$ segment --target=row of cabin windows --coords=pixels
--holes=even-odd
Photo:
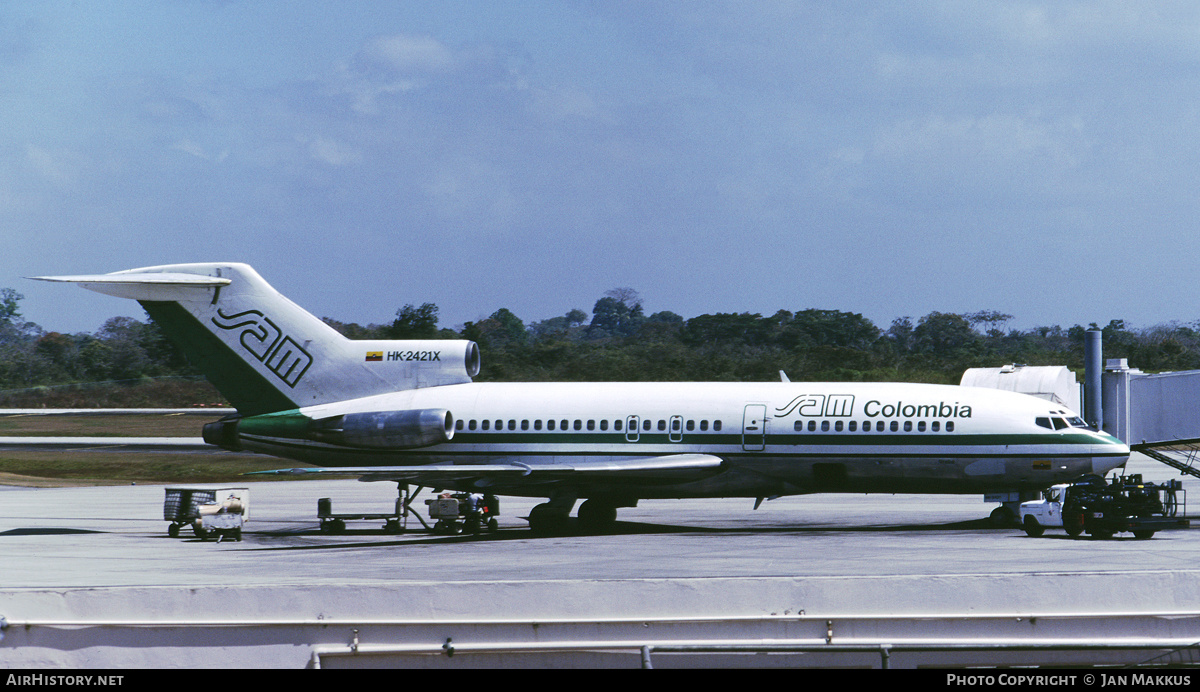
[[[565,431],[571,430],[606,431],[610,430],[610,420],[604,419],[598,421],[575,419],[547,420],[543,424],[543,420],[519,420],[511,419],[507,421],[500,419],[494,421],[487,419],[479,421],[473,419],[466,422],[465,426],[467,430],[500,431],[531,430],[540,431],[544,429],[550,431],[558,430]],[[702,432],[710,430],[710,422],[706,420],[688,420],[685,425],[680,418],[673,418],[670,424],[671,432],[681,432],[684,427],[690,432],[697,429]],[[657,427],[652,420],[642,420],[642,431],[650,431],[656,427],[658,431],[667,431],[669,423],[665,420],[657,420]],[[611,430],[622,431],[625,423],[622,419],[611,420]],[[711,422],[711,429],[718,432],[722,429],[722,421],[716,420]],[[456,430],[464,430],[464,421],[460,419],[456,423]]]
[[[835,433],[845,431],[858,432],[858,421],[853,420],[845,422],[840,420],[832,422],[824,420],[819,423],[820,432],[828,432],[832,429]],[[904,432],[912,432],[914,428],[914,421],[904,421],[902,425],[899,421],[894,420],[889,423],[884,421],[874,421],[874,432],[899,432],[902,426]],[[916,421],[915,428],[917,432],[940,432],[942,427],[941,421],[932,421],[927,426],[927,421]],[[816,420],[802,421],[797,420],[794,424],[794,430],[802,433],[805,429],[809,432],[817,432],[818,424]],[[862,432],[872,432],[872,421],[863,421],[862,426]],[[956,424],[952,421],[945,421],[945,432],[953,432]]]

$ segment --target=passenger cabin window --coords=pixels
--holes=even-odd
[[[701,420],[700,423],[700,431],[707,431],[708,429],[709,424],[707,420]]]
[[[716,431],[720,431],[722,427],[721,421],[717,420],[713,422],[713,430]]]

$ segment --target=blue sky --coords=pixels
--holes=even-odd
[[[528,323],[591,307],[608,289],[625,285],[641,292],[647,312],[705,313],[817,308],[861,312],[885,329],[895,317],[987,309],[1012,314],[1015,328],[1124,320],[1138,327],[1200,319],[1195,300],[1200,209],[1200,5],[1184,2],[902,2],[874,3],[677,1],[431,2],[174,0],[5,3],[0,9],[0,160],[0,284],[24,293],[23,316],[52,331],[95,331],[109,316],[143,316],[135,304],[20,277],[110,271],[175,262],[244,261],[310,312],[344,321],[387,323],[402,304],[434,302],[449,328],[506,307]]]

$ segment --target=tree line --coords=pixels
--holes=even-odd
[[[1123,358],[1145,371],[1200,369],[1200,323],[1176,323],[1136,329],[1117,319],[1104,326],[1040,327],[1024,330],[1006,328],[1013,316],[991,310],[965,314],[934,312],[919,318],[899,317],[884,329],[857,313],[820,309],[780,310],[769,316],[750,312],[705,314],[687,319],[669,310],[646,315],[638,291],[618,287],[597,300],[589,313],[575,308],[557,317],[527,323],[506,308],[453,329],[439,327],[436,304],[403,305],[390,323],[362,325],[321,318],[351,339],[471,339],[479,344],[484,364],[478,381],[776,381],[782,369],[792,381],[899,381],[957,383],[964,369],[1014,363],[1067,366],[1081,373],[1086,330],[1102,328],[1105,358]],[[94,402],[98,397],[84,386],[104,382],[143,392],[125,405],[186,405],[220,399],[150,318],[111,317],[94,333],[64,334],[46,330],[24,318],[20,310],[21,295],[12,289],[0,289],[0,406],[50,400],[65,405],[50,395],[68,387],[84,387],[81,399]],[[148,385],[165,380],[179,383],[148,395]],[[104,405],[121,405],[120,394],[103,398]]]

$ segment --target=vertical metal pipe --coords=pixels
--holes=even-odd
[[[1098,330],[1088,330],[1085,335],[1085,407],[1084,416],[1087,423],[1098,429],[1102,428],[1103,421],[1102,398],[1102,332]]]

